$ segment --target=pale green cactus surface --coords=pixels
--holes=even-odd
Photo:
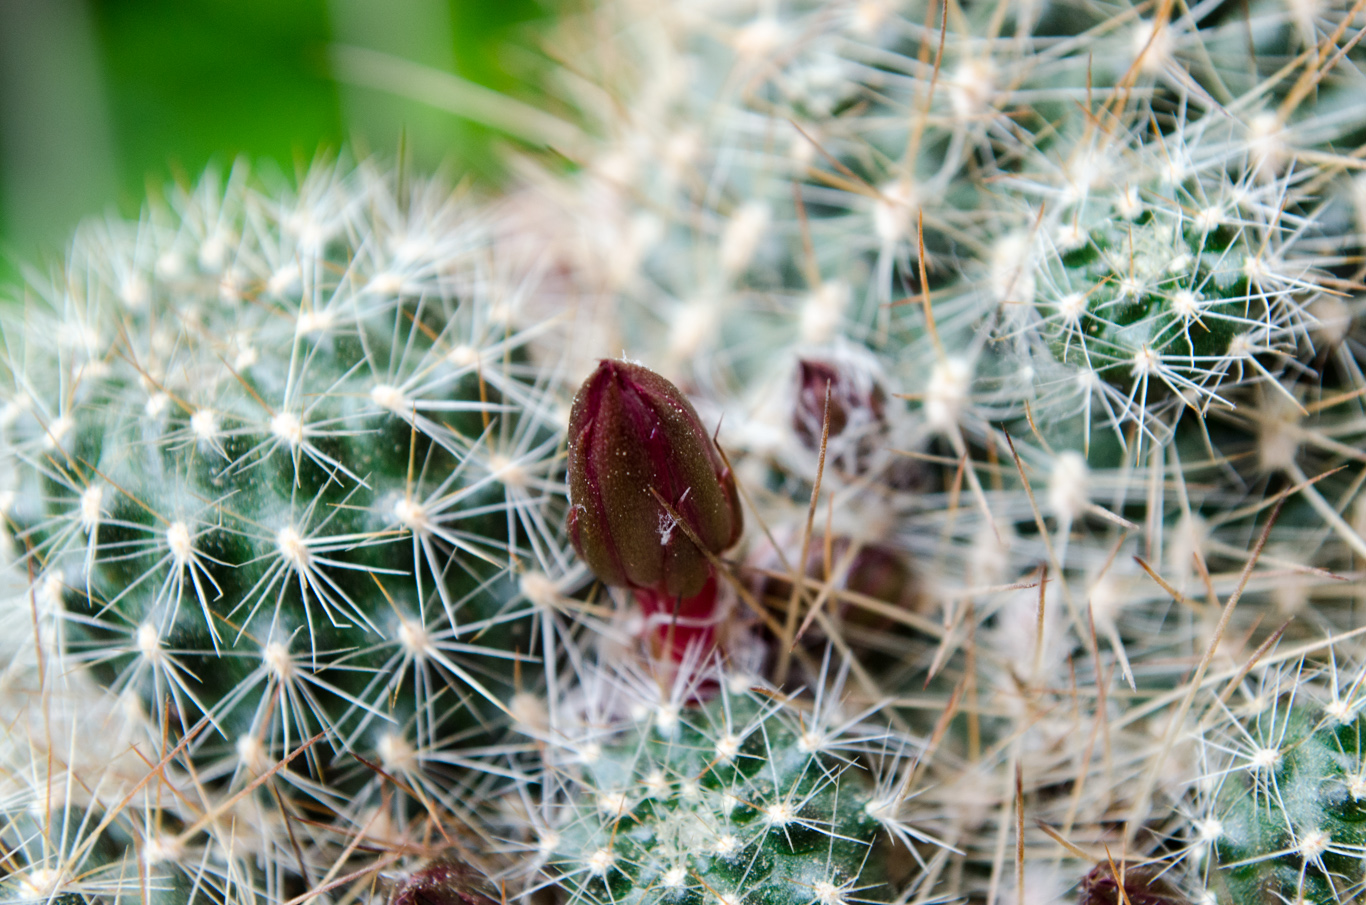
[[[985,905],[1343,905],[1366,898],[1366,643],[1362,634],[1366,464],[1366,288],[1366,7],[1336,0],[1249,0],[1245,3],[606,0],[568,13],[546,42],[555,67],[547,113],[511,107],[530,146],[508,151],[513,181],[497,193],[456,188],[379,160],[321,159],[292,181],[238,166],[168,190],[136,219],[87,223],[56,267],[9,289],[0,350],[0,905],[474,903],[749,905],[964,902]],[[641,590],[606,586],[585,568],[570,543],[565,434],[576,386],[610,356],[642,363],[686,393],[736,481],[746,526],[684,618]],[[1146,879],[1119,889],[1109,864]],[[661,544],[688,527],[661,517]]]

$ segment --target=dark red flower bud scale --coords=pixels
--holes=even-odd
[[[605,583],[689,598],[699,593],[712,571],[706,555],[720,553],[738,541],[743,523],[735,482],[691,404],[672,383],[642,366],[622,361],[603,361],[580,389],[571,407],[569,437],[570,540],[588,565]],[[683,531],[659,499],[663,499],[689,530]]]

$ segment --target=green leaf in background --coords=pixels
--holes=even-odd
[[[288,172],[317,155],[351,145],[360,153],[396,154],[401,144],[415,166],[425,171],[440,167],[494,181],[499,174],[496,131],[420,101],[338,76],[338,49],[360,48],[517,96],[535,95],[524,65],[535,58],[531,26],[547,16],[535,0],[385,0],[18,0],[0,7],[0,280],[11,282],[22,263],[54,259],[78,219],[113,207],[128,215],[137,211],[148,191],[174,176],[193,178],[208,164],[226,165],[239,155]],[[518,73],[506,61],[520,49]]]

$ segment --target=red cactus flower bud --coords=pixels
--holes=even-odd
[[[704,658],[716,647],[716,627],[719,616],[717,579],[710,574],[700,593],[690,597],[683,598],[667,596],[647,589],[638,589],[634,595],[649,623],[649,637],[655,656],[675,662],[682,662],[694,647]]]
[[[829,407],[828,451],[837,466],[857,475],[865,472],[879,439],[886,431],[886,395],[871,374],[857,367],[857,363],[803,359],[798,364],[796,402],[792,423],[798,440],[811,451],[819,450],[826,416],[827,390]]]
[[[1138,864],[1123,862],[1112,865],[1109,861],[1098,864],[1079,884],[1079,905],[1147,905],[1189,905],[1189,901],[1164,872],[1162,864]]]
[[[701,592],[711,572],[708,560],[658,501],[663,498],[709,553],[720,553],[738,541],[742,527],[742,515],[735,483],[692,405],[675,385],[644,367],[624,361],[603,360],[579,390],[571,406],[568,447],[569,488],[572,506],[567,523],[572,544],[594,573],[607,584],[648,590],[673,597],[691,598]]]
[[[480,872],[463,863],[443,858],[428,864],[402,880],[390,896],[390,905],[496,905],[502,897],[488,882]]]

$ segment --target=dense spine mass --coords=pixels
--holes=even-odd
[[[85,226],[52,278],[34,277],[6,313],[0,364],[0,594],[0,904],[159,905],[554,902],[576,905],[771,905],[936,902],[1108,905],[1346,905],[1363,897],[1365,648],[1359,633],[1366,543],[1366,339],[1360,326],[1366,211],[1363,9],[1297,0],[1186,3],[606,0],[560,21],[551,44],[561,120],[529,116],[522,131],[552,147],[521,153],[507,193],[480,199],[375,163],[317,163],[294,189],[236,170],[172,192],[137,220]]]
[[[861,767],[835,756],[779,706],[746,692],[727,695],[661,720],[657,711],[605,738],[590,758],[581,756],[568,781],[569,803],[556,825],[543,830],[549,862],[564,874],[567,890],[578,899],[626,903],[697,903],[715,900],[768,905],[839,900],[848,893],[877,894],[882,851],[879,820],[873,811],[873,784]]]
[[[295,222],[318,213],[271,207],[234,184],[214,205],[212,225],[184,221],[155,261],[116,261],[129,271],[116,284],[101,270],[99,239],[79,247],[63,279],[82,291],[63,295],[55,312],[33,305],[11,347],[8,446],[14,471],[7,520],[53,616],[64,620],[69,655],[91,661],[110,687],[136,695],[153,715],[167,705],[181,733],[203,718],[229,743],[292,747],[321,729],[339,751],[365,726],[368,748],[413,715],[411,676],[391,670],[395,653],[447,675],[477,697],[499,699],[460,664],[467,654],[440,655],[477,631],[485,644],[510,653],[511,563],[526,539],[502,509],[508,465],[499,473],[499,437],[521,434],[528,448],[554,442],[555,433],[526,402],[513,343],[481,373],[489,334],[471,336],[472,312],[488,289],[461,244],[478,244],[476,215],[450,207],[446,235],[408,235],[400,209],[384,224],[371,205],[421,202],[393,197],[380,177],[366,172],[333,176],[342,206],[329,221]],[[266,706],[265,688],[302,689],[314,687],[294,708]],[[116,251],[129,251],[127,230],[164,231],[152,220],[101,237]],[[381,704],[406,678],[409,692],[401,708]],[[199,227],[215,231],[196,242],[176,240]]]
[[[542,371],[529,370],[520,341],[494,306],[511,304],[517,290],[489,270],[486,216],[430,183],[400,192],[376,170],[321,166],[293,198],[262,196],[236,171],[226,187],[211,179],[135,224],[108,223],[83,232],[60,279],[9,323],[5,369],[5,528],[21,568],[31,576],[33,613],[55,670],[86,666],[125,708],[150,720],[148,742],[187,751],[201,780],[232,793],[281,760],[305,752],[292,769],[337,807],[362,786],[358,761],[402,774],[441,736],[488,741],[531,641],[518,579],[537,568],[547,522],[562,496],[551,464],[560,439]],[[15,823],[27,855],[32,839]]]

